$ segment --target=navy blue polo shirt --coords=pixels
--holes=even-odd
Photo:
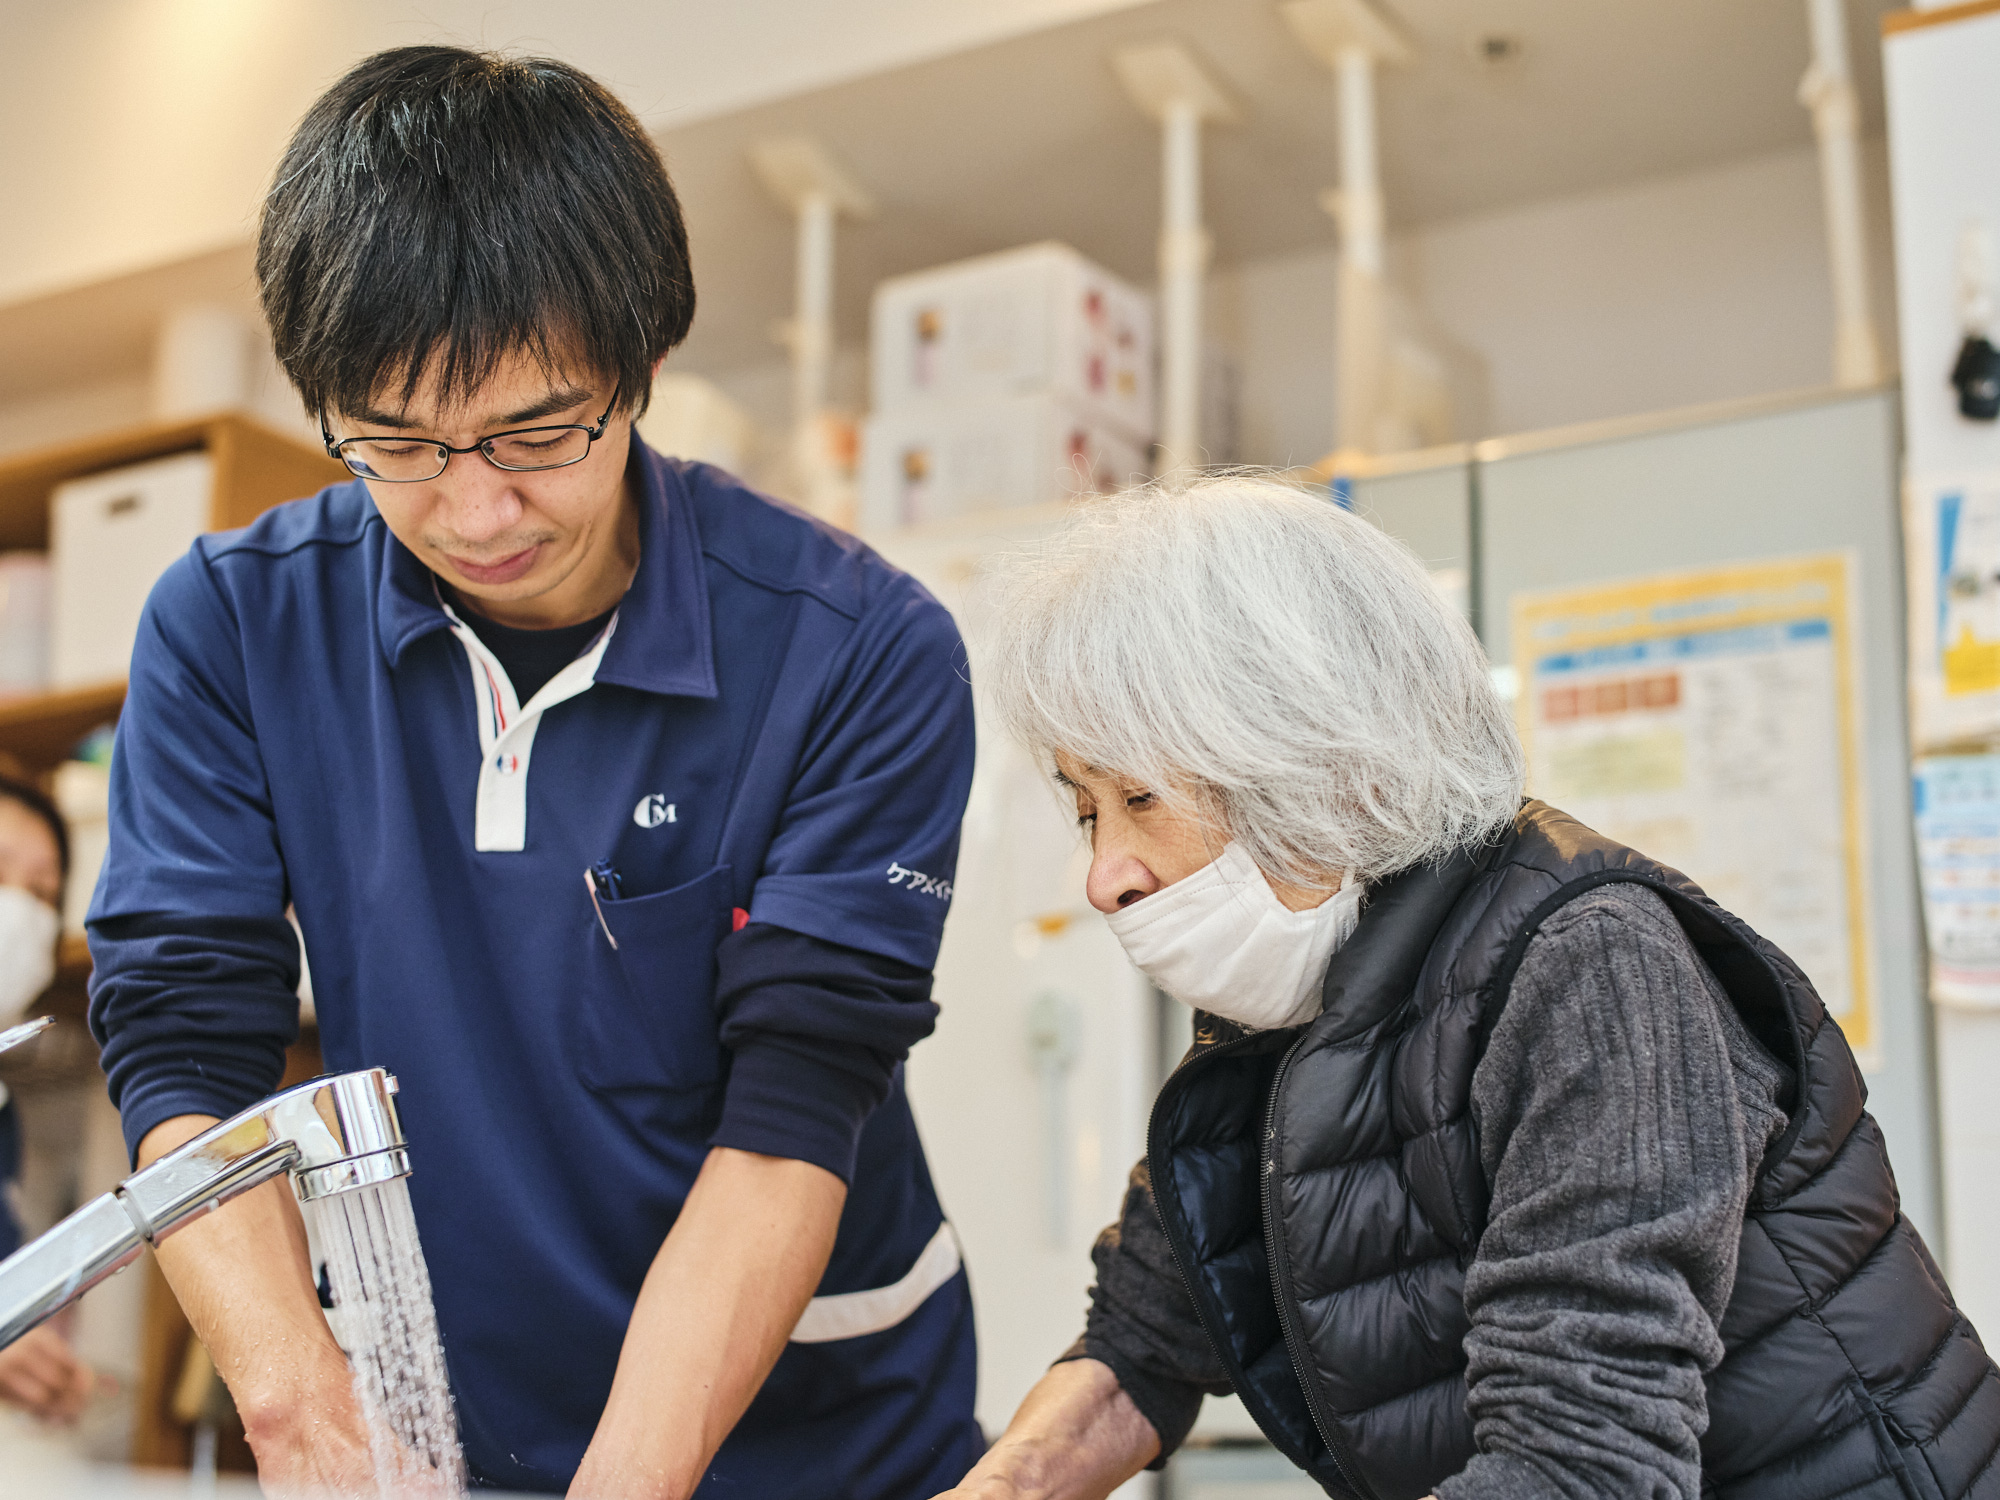
[[[274,510],[243,531],[204,538],[162,578],[145,609],[113,764],[110,847],[91,914],[92,1018],[129,1141],[182,1112],[227,1116],[274,1089],[296,1021],[297,952],[283,913],[293,905],[307,942],[326,1066],[394,1070],[415,1169],[411,1184],[470,1462],[493,1484],[559,1490],[575,1469],[603,1407],[635,1295],[712,1142],[817,1160],[851,1181],[814,1341],[793,1343],[717,1459],[703,1494],[918,1497],[952,1485],[975,1456],[970,1306],[896,1068],[842,1157],[761,1069],[762,1104],[730,1104],[736,1045],[717,1012],[717,954],[738,927],[803,944],[726,985],[770,1032],[869,1043],[869,1006],[814,988],[812,944],[833,945],[898,972],[930,970],[946,912],[974,746],[969,691],[955,627],[935,600],[861,544],[704,466],[663,459],[634,441],[641,558],[633,583],[603,634],[524,705],[416,558],[391,537],[359,480]],[[926,1266],[939,1285],[892,1327],[869,1324],[870,1293],[910,1282]],[[618,900],[592,894],[589,868],[616,869]],[[891,1025],[878,1042],[892,1062],[911,1035]]]

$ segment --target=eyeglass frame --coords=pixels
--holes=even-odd
[[[622,387],[615,387],[609,403],[595,425],[574,423],[524,427],[489,434],[470,445],[456,447],[432,438],[411,440],[442,451],[444,456],[437,472],[423,478],[393,479],[378,475],[362,475],[340,454],[343,447],[362,442],[394,440],[383,436],[363,434],[340,440],[333,439],[323,408],[319,415],[323,442],[328,453],[355,477],[386,483],[422,483],[434,480],[446,473],[452,455],[479,452],[495,469],[510,473],[531,473],[550,472],[582,462],[589,457],[595,442],[602,437],[622,392]],[[488,443],[534,432],[580,430],[586,437],[586,450],[575,458],[553,464],[523,468],[500,464],[485,448]]]

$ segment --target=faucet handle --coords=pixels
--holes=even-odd
[[[54,1024],[55,1018],[51,1016],[42,1016],[5,1030],[0,1030],[0,1054],[5,1052],[34,1038]]]

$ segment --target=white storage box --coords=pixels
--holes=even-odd
[[[756,438],[755,427],[747,412],[708,379],[692,374],[669,372],[658,375],[652,384],[650,406],[636,426],[647,443],[665,455],[713,464],[739,477],[744,476],[753,455]]]
[[[973,403],[941,404],[880,414],[869,420],[863,437],[863,529],[905,526],[988,510],[1031,506],[1124,487],[1147,478],[1146,451],[1075,405],[1049,396],[1025,396]]]
[[[46,554],[29,551],[0,552],[0,696],[38,693],[47,687],[49,667],[50,585],[49,559]]]
[[[1065,397],[1143,446],[1154,430],[1153,318],[1150,298],[1063,245],[1047,243],[990,255],[884,281],[874,294],[871,335],[872,405],[877,414],[899,412],[917,403],[977,400],[1039,392]]]
[[[69,838],[70,866],[62,902],[63,932],[72,935],[85,934],[85,919],[108,847],[109,767],[71,760],[58,767],[53,778],[52,797],[66,825]]]
[[[185,552],[208,525],[211,512],[212,464],[207,455],[194,452],[71,481],[56,488],[51,499],[52,610],[50,632],[50,685],[59,690],[125,678],[144,601],[162,572]]]

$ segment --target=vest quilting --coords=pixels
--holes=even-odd
[[[1476,1452],[1466,1397],[1464,1278],[1485,1227],[1490,1194],[1471,1112],[1472,1079],[1528,941],[1564,903],[1607,881],[1637,881],[1661,896],[1754,1035],[1795,1073],[1786,1129],[1766,1152],[1750,1194],[1734,1287],[1720,1327],[1725,1358],[1708,1379],[1709,1426],[1702,1440],[1703,1492],[1720,1500],[2000,1500],[2000,1377],[1900,1206],[1885,1147],[1847,1042],[1797,965],[1683,876],[1533,801],[1496,845],[1398,875],[1376,891],[1355,934],[1328,966],[1322,1015],[1306,1027],[1256,1034],[1201,1016],[1193,1049],[1160,1093],[1148,1138],[1151,1179],[1163,1223],[1200,1316],[1247,1407],[1274,1444],[1334,1496],[1418,1500]]]

